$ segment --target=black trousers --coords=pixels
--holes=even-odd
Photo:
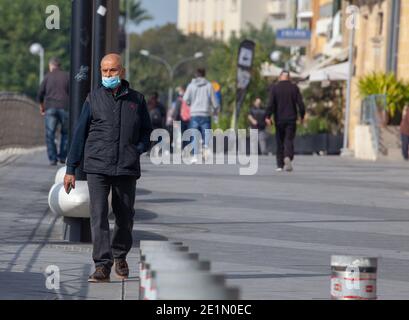
[[[294,158],[294,142],[296,131],[296,122],[281,122],[275,124],[276,130],[276,141],[277,149],[276,151],[277,167],[282,168],[284,167],[284,158],[289,157],[292,161]]]
[[[113,259],[121,259],[125,258],[132,247],[133,240],[132,239],[133,221],[135,212],[134,208],[136,185],[136,177],[132,176],[109,176],[101,174],[87,174],[87,178],[90,198],[91,228],[93,247],[93,259],[96,267],[100,266],[104,266],[110,269],[113,264]],[[112,187],[112,207],[115,218],[115,224],[111,242],[108,217],[109,211],[108,195]]]
[[[409,156],[408,154],[409,140],[409,136],[404,134],[401,134],[402,148],[402,154],[404,159],[407,160],[408,160]]]

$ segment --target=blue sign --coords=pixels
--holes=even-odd
[[[287,47],[294,47],[292,46],[300,47],[304,47],[309,45],[311,40],[311,32],[310,30],[302,29],[278,29],[276,35],[276,41],[277,45]]]

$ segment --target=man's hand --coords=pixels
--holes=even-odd
[[[265,122],[267,126],[271,126],[272,124],[272,120],[268,118],[267,119],[266,117]]]
[[[74,190],[75,188],[75,175],[71,175],[67,174],[64,177],[64,188],[67,194],[69,194],[69,193],[71,186]]]
[[[43,104],[40,104],[40,109],[39,107],[40,111],[40,113],[43,117],[45,114],[45,109]]]

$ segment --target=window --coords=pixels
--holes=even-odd
[[[383,32],[384,16],[383,12],[379,12],[378,14],[377,21],[377,36],[381,36]]]
[[[231,10],[232,12],[236,12],[237,10],[237,0],[231,0]]]

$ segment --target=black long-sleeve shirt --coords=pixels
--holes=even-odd
[[[276,123],[285,122],[294,122],[297,120],[298,114],[302,120],[305,115],[305,107],[301,93],[298,86],[289,81],[281,81],[273,86],[270,90],[269,102],[267,108],[266,117],[269,118],[274,114],[274,119]]]
[[[67,168],[66,170],[66,174],[75,175],[75,168],[80,164],[82,157],[85,145],[86,139],[87,138],[91,120],[91,114],[89,102],[85,101],[79,118],[75,129],[73,139],[71,143],[70,151],[67,158],[66,164]]]
[[[47,73],[43,81],[40,86],[37,96],[37,102],[44,103],[45,109],[53,108],[57,108],[68,109],[69,101],[69,75],[68,73],[57,68],[51,72]]]

